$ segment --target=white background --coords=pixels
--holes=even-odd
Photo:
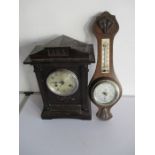
[[[99,120],[96,116],[97,108],[95,105],[92,105],[92,119],[91,121],[75,119],[61,119],[43,120],[39,117],[42,111],[43,105],[40,94],[34,94],[29,97],[25,105],[21,111],[19,120],[20,124],[20,135],[19,139],[20,145],[20,155],[134,155],[135,150],[134,135],[134,97],[122,97],[117,105],[114,107],[112,109],[113,118],[107,121],[103,121]]]
[[[154,68],[155,64],[154,57],[155,59],[154,44],[155,25],[154,16],[155,12],[154,5],[154,1],[150,0],[144,1],[136,0],[136,155],[147,155],[145,154],[154,155],[155,153],[154,145],[155,133],[155,126],[154,121],[155,115],[154,111],[155,107],[154,100],[154,93],[155,77]],[[18,19],[19,14],[18,9],[18,1],[19,0],[15,1],[6,0],[1,2],[0,9],[0,13],[1,25],[0,32],[1,36],[0,38],[1,44],[1,58],[0,64],[1,74],[0,79],[1,87],[0,91],[1,97],[1,114],[0,112],[1,130],[0,135],[1,139],[0,142],[1,146],[0,153],[8,155],[13,154],[19,154],[19,130],[18,126],[19,120],[18,112],[19,100],[18,93],[19,95],[19,81],[18,51],[19,43],[18,36],[19,32]],[[145,74],[146,70],[149,74]],[[146,51],[147,53],[147,60],[146,57]],[[146,43],[147,40],[150,43]]]
[[[23,65],[23,62],[26,57],[37,44],[41,44],[45,43],[59,35],[65,34],[78,40],[94,44],[95,54],[97,53],[96,43],[96,39],[91,31],[91,26],[95,16],[99,13],[105,11],[109,11],[110,13],[115,15],[119,23],[120,29],[115,38],[114,43],[114,59],[115,71],[123,87],[123,91],[124,95],[134,95],[134,0],[75,0],[20,0],[20,38],[20,49],[19,53],[20,59],[19,69],[20,77],[20,91],[38,91],[38,87],[35,75],[33,71],[33,67],[28,65]],[[89,74],[89,81],[93,74],[95,67],[95,63],[89,66],[90,71]]]

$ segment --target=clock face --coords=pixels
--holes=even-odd
[[[93,88],[91,94],[93,101],[97,104],[105,106],[111,104],[112,104],[118,99],[120,92],[120,90],[117,84],[114,82],[110,80],[100,80],[102,81],[98,81]]]
[[[57,95],[64,96],[68,96],[74,94],[77,90],[79,86],[79,82],[77,77],[76,74],[69,70],[65,69],[58,69],[60,70],[56,70],[56,71],[51,73],[47,78],[46,82],[47,86],[51,92],[52,92]]]

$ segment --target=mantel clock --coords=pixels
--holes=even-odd
[[[34,71],[36,74],[41,94],[43,101],[43,109],[41,117],[45,119],[58,118],[74,118],[87,119],[91,119],[91,110],[90,101],[88,95],[88,64],[95,62],[93,47],[91,44],[87,44],[76,40],[67,36],[62,35],[53,40],[49,43],[43,46],[36,46],[29,56],[28,56],[24,62],[26,64],[30,64],[34,66]]]

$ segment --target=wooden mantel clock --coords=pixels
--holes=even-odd
[[[107,120],[111,118],[112,116],[111,112],[110,111],[111,107],[118,101],[122,94],[122,89],[114,71],[113,62],[113,43],[114,37],[118,30],[119,30],[119,26],[116,20],[115,16],[114,16],[107,12],[103,13],[97,17],[93,27],[93,30],[97,39],[98,47],[98,57],[96,69],[92,79],[89,85],[89,94],[92,101],[99,109],[97,113],[97,117],[103,120]]]
[[[53,40],[49,43],[44,46],[36,46],[35,48],[27,58],[24,62],[24,64],[30,64],[34,66],[34,71],[36,74],[44,106],[41,116],[43,119],[62,118],[70,118],[91,119],[91,109],[89,97],[88,92],[88,64],[96,62],[95,61],[93,47],[93,45],[80,42],[72,38],[63,35]]]

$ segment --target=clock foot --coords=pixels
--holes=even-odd
[[[104,108],[99,108],[98,112],[96,114],[97,117],[102,120],[108,120],[112,118],[112,113],[110,112],[110,108],[102,107]]]

